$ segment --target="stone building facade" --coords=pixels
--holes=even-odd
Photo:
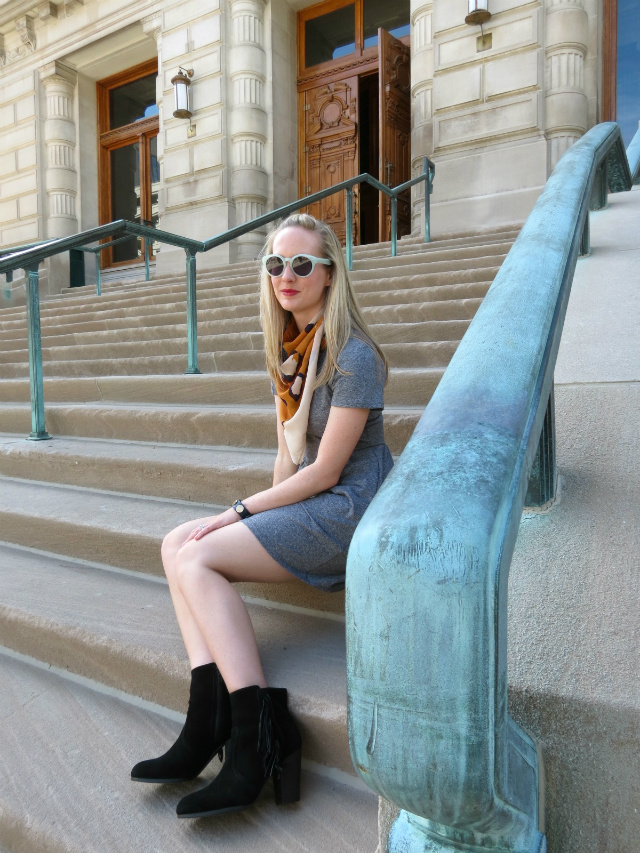
[[[198,238],[210,237],[299,196],[300,115],[298,93],[298,13],[312,5],[304,0],[145,0],[131,4],[128,0],[6,0],[0,6],[0,243],[4,247],[69,235],[109,221],[104,202],[119,174],[114,159],[109,180],[101,172],[101,151],[118,144],[117,131],[99,126],[99,83],[147,63],[156,70],[155,109],[143,120],[157,128],[140,136],[140,145],[152,142],[151,193],[146,218],[138,192],[138,213],[163,229]],[[603,5],[599,0],[488,0],[492,18],[482,27],[465,23],[468,0],[406,0],[410,48],[410,156],[413,173],[420,171],[424,154],[435,160],[437,170],[432,205],[433,230],[440,234],[484,229],[524,221],[558,158],[586,129],[602,119]],[[199,258],[199,268],[256,255],[264,237],[257,232]],[[190,89],[193,119],[175,119],[172,79],[180,67],[193,71]],[[156,253],[156,274],[184,271],[184,253],[163,245]],[[69,284],[63,257],[42,274],[46,287],[54,292]],[[412,229],[420,228],[423,190],[413,192]]]

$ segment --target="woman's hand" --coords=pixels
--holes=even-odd
[[[239,517],[233,508],[230,508],[215,516],[209,518],[199,519],[197,524],[182,544],[182,547],[192,540],[199,540],[209,533],[223,527],[238,521]]]

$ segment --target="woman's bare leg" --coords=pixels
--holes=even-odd
[[[171,596],[178,623],[189,660],[191,669],[214,661],[180,590],[177,577],[176,557],[180,548],[191,531],[209,519],[202,518],[181,525],[170,532],[165,538],[162,545],[161,553],[164,570],[168,581]]]
[[[174,576],[179,594],[177,598],[181,631],[184,623],[186,630],[185,644],[193,664],[192,655],[201,657],[208,652],[208,660],[215,660],[230,692],[252,685],[266,686],[254,632],[245,604],[232,583],[239,581],[260,582],[281,582],[293,579],[292,575],[279,565],[266,551],[247,527],[241,523],[235,523],[211,532],[199,540],[193,540],[177,550],[174,560]],[[198,525],[190,524],[189,530]]]

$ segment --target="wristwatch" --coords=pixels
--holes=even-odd
[[[252,513],[246,508],[240,499],[238,499],[233,503],[232,507],[237,513],[240,518],[245,519],[251,517]]]

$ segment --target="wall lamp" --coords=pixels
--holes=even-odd
[[[190,91],[191,79],[194,74],[193,69],[184,69],[180,67],[178,73],[170,80],[174,88],[175,104],[173,116],[177,118],[189,118],[189,127],[186,135],[190,138],[196,135],[196,127],[191,122],[192,112],[190,102]]]
[[[490,20],[492,16],[488,9],[488,0],[468,0],[468,13],[465,19],[465,22],[470,25],[481,25]]]

